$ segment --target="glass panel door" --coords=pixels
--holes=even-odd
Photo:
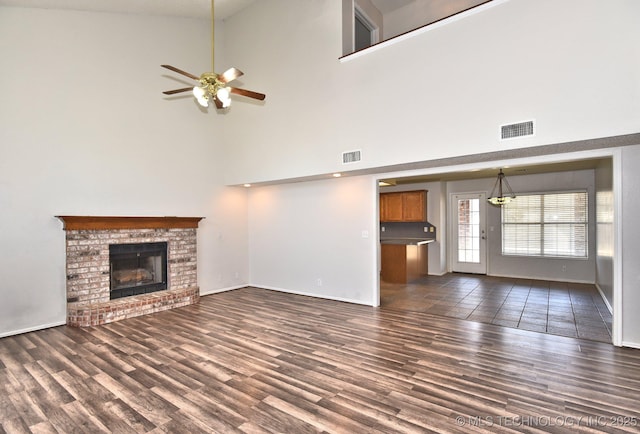
[[[452,267],[452,271],[459,272],[486,274],[486,241],[485,218],[485,205],[486,201],[484,192],[474,194],[454,194],[451,201],[453,230],[453,247],[454,255]]]

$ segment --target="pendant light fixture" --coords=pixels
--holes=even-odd
[[[490,196],[487,200],[493,205],[497,206],[501,206],[509,202],[516,197],[507,180],[501,168]],[[497,189],[497,195],[495,194]]]

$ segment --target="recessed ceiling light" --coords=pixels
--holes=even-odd
[[[246,182],[243,186],[247,188],[252,186],[250,185],[252,184],[247,183]]]

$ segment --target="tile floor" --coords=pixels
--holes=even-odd
[[[391,308],[422,312],[527,330],[604,342],[611,342],[611,332],[612,316],[594,285],[522,279],[493,277],[453,273],[442,276],[428,276],[410,284],[404,285],[381,282],[381,306]]]

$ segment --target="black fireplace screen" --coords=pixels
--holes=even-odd
[[[110,272],[110,298],[113,299],[158,291],[167,289],[167,242],[158,242],[156,243],[122,244],[113,244],[109,246]]]

